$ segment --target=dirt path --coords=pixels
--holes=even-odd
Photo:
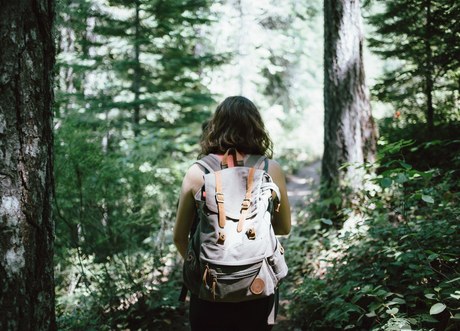
[[[286,176],[288,196],[291,207],[292,221],[293,227],[298,223],[295,217],[300,209],[306,204],[310,196],[315,193],[319,186],[320,178],[321,161],[319,160],[300,168],[295,174]],[[288,331],[292,330],[294,331],[301,330],[290,324],[290,321],[286,318],[285,309],[288,302],[281,298],[279,311],[277,321],[279,322],[273,327],[272,331]]]
[[[318,160],[302,168],[294,174],[286,176],[287,184],[288,195],[291,206],[293,210],[293,214],[295,214],[295,210],[300,206],[298,205],[303,203],[308,196],[315,192],[319,185],[320,175],[321,162],[322,161]]]

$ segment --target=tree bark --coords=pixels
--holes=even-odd
[[[424,70],[425,78],[425,84],[426,106],[426,119],[429,131],[427,132],[432,132],[434,125],[434,117],[433,94],[433,56],[431,48],[432,28],[432,19],[431,4],[431,0],[426,0],[425,3],[426,25],[425,26],[425,38],[424,42],[426,54],[426,58]]]
[[[324,105],[325,109],[324,136],[324,152],[322,162],[322,184],[326,191],[339,188],[346,182],[351,188],[357,189],[361,181],[361,172],[353,167],[341,168],[344,163],[358,164],[374,161],[376,146],[376,128],[372,118],[368,92],[365,82],[362,51],[363,45],[362,20],[360,10],[360,2],[352,0],[324,0]]]
[[[13,1],[2,1],[0,15],[0,179],[0,330],[55,330],[53,263],[54,226],[51,213],[51,203],[53,187],[53,158],[52,109],[53,96],[52,85],[52,74],[54,62],[54,47],[52,37],[52,25],[54,17],[54,0],[17,0]]]

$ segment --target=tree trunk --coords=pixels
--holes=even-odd
[[[361,181],[361,172],[351,167],[341,169],[342,165],[346,163],[358,164],[374,160],[376,147],[376,128],[372,118],[368,93],[365,82],[362,54],[363,44],[362,21],[360,11],[360,2],[351,0],[325,0],[324,5],[324,96],[325,118],[324,151],[322,163],[322,183],[326,193],[330,189],[334,190],[342,186],[345,181],[352,189],[357,189]]]
[[[429,131],[427,132],[432,132],[434,125],[434,118],[433,95],[433,56],[431,48],[432,28],[431,0],[426,0],[425,5],[426,16],[425,35],[425,39],[424,41],[426,54],[426,59],[424,71],[425,75],[425,84],[426,106],[426,119]]]
[[[0,214],[0,330],[55,330],[53,263],[53,250],[54,226],[51,214],[51,203],[53,183],[52,86],[52,73],[54,62],[54,47],[52,39],[52,25],[54,17],[54,4],[52,0],[18,0],[14,1],[2,1],[0,13],[0,162],[0,193],[1,197]]]
[[[138,138],[140,131],[140,95],[141,75],[140,52],[140,14],[140,5],[139,0],[135,0],[135,22],[134,26],[135,30],[134,43],[134,74],[132,86],[132,90],[134,94],[134,109],[133,118],[134,136]]]

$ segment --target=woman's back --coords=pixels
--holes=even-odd
[[[239,159],[236,151],[234,157],[225,157],[226,152],[233,149],[242,153],[245,161],[251,159],[253,155],[262,155],[267,157],[266,163],[259,165],[259,169],[265,168],[266,172],[279,190],[280,206],[273,212],[271,224],[276,235],[284,235],[289,233],[291,226],[291,218],[284,174],[279,164],[275,161],[270,159],[272,144],[257,108],[248,99],[241,97],[229,97],[217,107],[216,112],[205,130],[201,143],[203,157],[209,155],[224,167],[245,166]],[[174,230],[174,241],[180,253],[185,259],[189,245],[189,233],[197,213],[196,208],[201,204],[194,199],[203,191],[205,178],[210,179],[214,189],[217,185],[213,176],[206,175],[208,171],[198,161],[189,168],[183,180]],[[220,330],[216,323],[228,323],[234,317],[236,312],[248,304],[236,303],[229,312],[231,305],[226,302],[213,302],[199,299],[195,294],[191,299],[190,315],[193,329],[206,330],[206,326]],[[249,311],[249,307],[257,308],[259,312],[253,311],[258,315],[252,319],[260,321],[250,327],[261,330],[267,326],[267,306],[271,307],[272,313],[276,301],[274,294],[264,299],[259,299],[248,302],[253,303],[235,316]],[[211,208],[215,205],[216,217],[221,217],[225,209],[219,209],[221,196],[216,188],[216,195],[209,201]],[[225,229],[226,215],[217,228],[216,232],[216,241],[219,240],[220,229]],[[251,176],[255,173],[240,171],[245,174],[247,183],[252,182]],[[221,312],[219,317],[209,311],[214,309]],[[210,284],[205,283],[213,293],[212,279]],[[205,272],[202,277],[203,281],[209,276]],[[233,330],[243,329],[243,324]],[[238,223],[238,232],[243,228]],[[204,317],[205,324],[199,322]],[[241,209],[246,209],[244,202]],[[235,184],[240,180],[234,180]]]

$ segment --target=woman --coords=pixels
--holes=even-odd
[[[264,126],[260,113],[252,102],[243,96],[233,96],[225,99],[217,108],[214,115],[208,124],[201,140],[201,155],[213,154],[221,159],[224,153],[230,148],[234,148],[244,155],[264,155],[272,158],[272,143]],[[267,325],[267,316],[274,298],[272,297],[237,303],[208,302],[192,295],[190,305],[190,319],[192,330],[251,330],[255,331],[270,330],[271,326]],[[196,211],[194,196],[203,186],[203,170],[197,163],[190,167],[185,176],[182,185],[174,230],[174,241],[177,248],[182,257],[186,256],[189,235]],[[274,214],[272,224],[276,235],[285,235],[290,232],[291,224],[290,206],[288,200],[284,173],[278,163],[269,159],[268,172],[280,190],[281,205]]]

